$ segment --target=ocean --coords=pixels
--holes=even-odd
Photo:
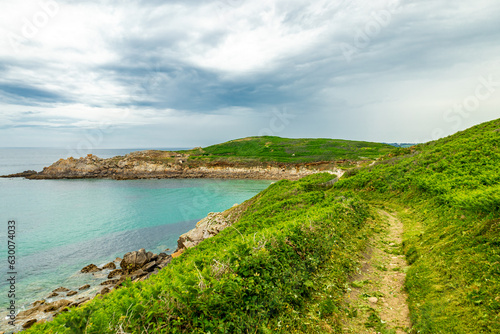
[[[15,297],[17,308],[21,310],[33,301],[46,298],[51,291],[60,286],[75,289],[88,282],[88,277],[78,273],[81,268],[91,263],[102,265],[128,252],[144,248],[155,253],[167,250],[174,251],[178,237],[194,227],[196,223],[210,212],[223,211],[252,197],[267,187],[272,181],[243,180],[189,179],[129,180],[121,181],[100,179],[76,180],[28,180],[20,178],[0,178],[0,272],[0,315],[4,314],[9,301],[8,294],[10,287],[7,272],[16,272]],[[0,175],[32,170],[39,171],[61,158],[75,154],[64,149],[18,148],[0,148]],[[90,152],[102,158],[125,154],[139,149],[121,150],[94,150]],[[8,240],[15,242],[15,269],[7,267]],[[15,221],[15,237],[8,239],[8,221]]]

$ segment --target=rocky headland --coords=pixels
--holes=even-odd
[[[105,178],[118,180],[164,178],[209,178],[232,179],[268,179],[273,180],[286,179],[295,180],[305,176],[319,172],[328,172],[339,176],[343,171],[337,166],[347,161],[323,161],[307,163],[293,163],[263,162],[255,160],[241,160],[221,159],[211,160],[193,159],[190,155],[177,152],[148,150],[133,152],[124,156],[102,159],[94,155],[90,154],[85,157],[76,159],[71,157],[66,159],[61,159],[50,166],[44,168],[41,172],[29,171],[7,175],[2,177],[24,177],[30,179],[70,179],[93,178]]]

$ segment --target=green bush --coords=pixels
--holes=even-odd
[[[54,321],[33,327],[28,333],[115,333],[120,330],[131,333],[149,332],[168,333],[220,333],[315,332],[325,323],[340,331],[338,320],[346,279],[356,265],[356,254],[364,245],[369,228],[365,223],[369,217],[368,207],[354,196],[340,196],[328,191],[306,191],[308,185],[329,181],[331,175],[320,173],[295,182],[285,181],[277,182],[253,199],[239,221],[216,236],[188,250],[157,275],[144,282],[132,283],[82,307],[57,316]]]

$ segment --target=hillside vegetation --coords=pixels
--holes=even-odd
[[[320,333],[341,333],[346,316],[356,317],[356,313],[346,309],[343,299],[349,277],[359,266],[358,260],[372,234],[379,230],[376,208],[394,211],[405,224],[403,250],[410,265],[406,282],[414,333],[500,333],[500,193],[500,120],[494,120],[437,141],[392,151],[373,166],[350,170],[343,178],[328,189],[324,185],[332,176],[325,174],[312,175],[297,181],[280,181],[243,204],[246,209],[234,225],[186,252],[149,281],[132,284],[56,317],[53,322],[33,326],[28,333]],[[222,147],[212,149],[221,155],[225,152]],[[395,333],[381,325],[380,332]],[[253,149],[241,150],[242,157]]]
[[[293,163],[303,163],[321,161],[353,160],[374,159],[386,154],[395,150],[395,148],[387,144],[356,141],[328,139],[292,139],[269,136],[251,137],[234,140],[224,143],[211,146],[201,149],[195,149],[181,152],[190,154],[191,159],[206,160],[211,160],[226,159],[234,161],[255,161],[270,162]]]
[[[297,181],[279,181],[243,205],[247,207],[239,221],[216,236],[186,251],[158,274],[146,281],[127,285],[81,307],[59,315],[51,322],[37,325],[27,331],[31,333],[270,333],[340,332],[339,318],[346,279],[356,267],[356,254],[363,249],[372,227],[368,207],[358,200],[355,195],[345,196],[323,190],[316,186],[331,179],[330,174],[316,174]]]
[[[338,189],[357,190],[358,195],[374,204],[386,206],[398,211],[405,224],[405,235],[404,250],[411,267],[407,274],[406,287],[408,291],[411,315],[415,331],[422,333],[500,333],[500,120],[495,120],[474,127],[443,139],[418,146],[405,152],[409,155],[384,160],[376,166],[352,171],[334,186]]]

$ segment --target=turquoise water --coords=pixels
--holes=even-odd
[[[0,235],[1,255],[3,259],[7,258],[7,220],[16,220],[16,269],[17,273],[16,296],[18,306],[44,297],[57,286],[65,286],[73,289],[84,283],[84,278],[77,274],[82,267],[90,263],[101,265],[129,251],[145,248],[154,252],[160,252],[166,249],[175,250],[178,236],[193,228],[198,220],[206,216],[208,212],[222,211],[250,198],[268,186],[270,181],[241,180],[179,179],[118,181],[112,180],[29,180],[17,179],[0,179]],[[31,169],[38,170],[63,156],[66,150],[54,150],[50,152],[41,150],[11,150],[0,149],[0,175]],[[0,307],[4,307],[8,301],[6,279],[8,269],[5,259],[0,262]],[[128,153],[121,151],[96,152],[98,156],[105,157]],[[40,153],[33,158],[33,151]]]

